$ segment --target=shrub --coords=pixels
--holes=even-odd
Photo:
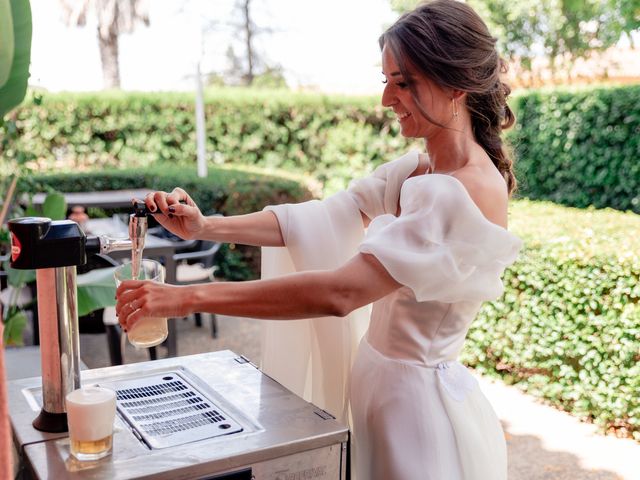
[[[640,440],[640,298],[640,261],[637,254],[640,249],[640,218],[635,214],[591,209],[584,211],[543,202],[515,201],[511,210],[511,229],[524,240],[525,246],[518,261],[508,269],[504,278],[505,292],[501,299],[485,305],[470,330],[463,357],[466,363],[484,373],[499,376],[508,383],[513,383],[563,409],[605,427],[622,429]]]
[[[346,97],[259,90],[223,89],[210,91],[206,96],[207,150],[210,154],[209,162],[221,165],[247,165],[288,170],[313,176],[334,190],[345,187],[351,178],[367,174],[377,165],[404,152],[410,144],[398,134],[398,126],[392,114],[380,106],[378,99],[371,97]],[[189,94],[155,94],[111,92],[96,94],[45,94],[38,103],[30,102],[16,112],[16,123],[21,132],[20,141],[15,150],[0,152],[9,158],[22,151],[20,161],[33,171],[58,170],[88,171],[92,169],[146,167],[158,162],[193,166],[195,162],[196,140],[193,97]]]
[[[403,153],[409,148],[423,146],[402,138],[393,114],[380,106],[378,97],[346,97],[273,91],[219,89],[208,92],[206,99],[207,149],[211,154],[210,162],[229,165],[245,164],[310,174],[324,184],[326,194],[345,187],[351,178],[365,175],[378,165]],[[515,145],[521,197],[544,199],[579,207],[591,205],[640,212],[640,165],[636,160],[640,155],[640,85],[574,90],[561,89],[525,92],[515,96],[511,103],[518,116],[517,128],[508,132],[508,137]],[[195,132],[193,98],[187,94],[109,92],[97,94],[47,94],[23,105],[16,113],[19,143],[0,153],[37,171],[56,169],[88,170],[98,168],[145,167],[160,161],[192,166],[195,162]]]
[[[604,87],[575,90],[560,89],[530,92],[516,97],[512,102],[518,118],[517,128],[509,135],[516,147],[518,176],[521,181],[519,195],[533,199],[544,199],[575,207],[594,206],[598,208],[608,207],[640,213],[640,104],[640,85],[619,87]]]

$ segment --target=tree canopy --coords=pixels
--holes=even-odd
[[[632,41],[631,33],[640,29],[640,0],[539,0],[535,2],[528,0],[468,0],[468,2],[484,19],[493,35],[498,38],[499,48],[503,55],[526,72],[531,72],[535,58],[545,58],[552,75],[570,72],[577,59],[588,58],[613,46],[625,35]],[[410,10],[418,4],[420,0],[390,0],[393,9],[400,13]]]

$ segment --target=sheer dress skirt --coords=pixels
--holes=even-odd
[[[358,480],[507,480],[506,446],[503,431],[493,410],[479,388],[477,382],[464,366],[454,361],[431,366],[386,357],[373,348],[364,337],[361,342],[352,372],[351,387],[351,403],[353,416],[355,473]]]

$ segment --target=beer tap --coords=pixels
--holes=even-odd
[[[100,235],[92,237],[88,237],[86,243],[86,249],[87,253],[94,253],[107,254],[115,251],[130,250],[141,253],[143,251],[148,227],[147,217],[150,213],[144,202],[136,201],[133,205],[134,212],[130,214],[128,227],[129,239],[119,238],[112,238],[105,235]]]
[[[105,236],[87,237],[78,224],[70,220],[53,221],[43,217],[23,217],[10,220],[8,225],[11,236],[11,267],[17,269],[36,269],[36,276],[40,338],[44,340],[40,345],[42,373],[42,410],[32,424],[36,429],[47,432],[64,432],[68,430],[65,403],[66,394],[80,387],[78,314],[77,301],[76,266],[83,265],[87,262],[87,255],[133,249],[141,257],[147,231],[147,220],[148,210],[143,202],[136,202],[129,221],[129,239],[115,239]]]

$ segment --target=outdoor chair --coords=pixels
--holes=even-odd
[[[187,251],[176,253],[173,258],[177,265],[176,274],[176,280],[177,284],[184,285],[214,281],[214,273],[217,268],[215,261],[215,256],[220,247],[220,243],[211,241],[199,240],[196,245]],[[213,338],[217,338],[217,319],[215,314],[210,314],[211,318],[211,334]],[[196,327],[202,327],[202,313],[195,313],[194,316]]]

